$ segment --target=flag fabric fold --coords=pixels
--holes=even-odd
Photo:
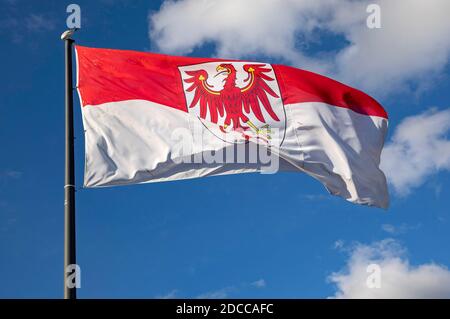
[[[254,172],[271,173],[279,171],[300,171],[308,174],[320,181],[330,193],[356,203],[387,208],[389,200],[385,176],[379,168],[380,158],[388,123],[387,114],[379,103],[365,93],[318,74],[286,66],[246,61],[172,56],[132,51],[90,48],[76,45],[77,73],[77,87],[80,99],[85,133],[85,187],[95,187],[174,180],[217,175]]]

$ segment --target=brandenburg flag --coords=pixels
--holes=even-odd
[[[321,75],[287,66],[247,61],[205,58],[181,57],[141,52],[91,48],[76,45],[77,71],[77,87],[81,103],[85,137],[85,165],[84,186],[95,187],[175,180],[217,175],[254,172],[271,173],[279,171],[301,171],[320,181],[331,194],[338,195],[352,202],[386,208],[389,202],[385,176],[379,168],[380,157],[388,125],[386,112],[378,102],[363,92]]]

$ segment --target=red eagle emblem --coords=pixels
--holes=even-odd
[[[269,140],[271,131],[268,124],[263,125],[259,128],[249,117],[250,112],[260,123],[267,123],[268,117],[273,121],[279,122],[280,120],[273,108],[269,100],[269,95],[275,98],[279,98],[278,94],[267,84],[275,79],[268,75],[272,70],[264,64],[245,64],[241,67],[247,73],[247,77],[243,80],[239,87],[237,83],[237,72],[235,66],[231,63],[222,63],[217,66],[214,77],[223,76],[223,89],[219,90],[215,89],[208,81],[208,73],[205,69],[184,71],[187,76],[183,79],[187,86],[185,88],[186,92],[193,92],[193,98],[188,107],[193,108],[199,105],[200,118],[206,120],[209,113],[209,121],[217,124],[219,119],[224,117],[223,124],[219,127],[224,133],[230,130],[243,131],[251,130],[258,135],[262,135]],[[263,107],[265,112],[261,111]]]

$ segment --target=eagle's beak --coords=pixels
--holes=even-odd
[[[230,72],[230,70],[229,69],[224,67],[220,65],[219,64],[216,68],[217,73],[218,72],[214,77],[216,77],[221,74],[226,72],[228,75]]]

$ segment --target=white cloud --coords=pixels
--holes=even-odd
[[[329,25],[344,34],[351,44],[337,54],[336,59],[337,73],[342,80],[380,92],[384,90],[394,90],[412,80],[425,79],[429,81],[433,74],[442,70],[448,62],[450,53],[450,21],[447,15],[450,10],[450,2],[446,0],[433,0],[429,1],[417,0],[380,0],[371,2],[380,3],[382,29],[370,29],[362,25],[366,22],[361,17],[362,8],[353,2],[346,2],[345,6],[341,6],[336,15]]]
[[[266,287],[266,281],[262,278],[260,279],[250,283],[241,283],[240,285],[230,286],[216,290],[203,293],[197,296],[196,298],[201,299],[223,299],[228,298],[231,293],[236,293],[241,291],[242,290],[248,290],[248,288],[253,288],[260,289]]]
[[[223,299],[228,298],[230,292],[234,291],[235,289],[235,287],[228,287],[213,291],[212,291],[201,294],[195,298],[199,299]]]
[[[262,53],[271,56],[284,58],[288,60],[315,66],[321,68],[320,64],[316,64],[314,59],[308,58],[295,48],[297,32],[311,31],[318,26],[318,21],[308,18],[313,15],[318,17],[321,10],[320,5],[324,1],[296,1],[288,0],[282,5],[275,1],[267,0],[249,0],[245,1],[237,0],[220,1],[216,0],[183,0],[181,1],[165,1],[159,11],[149,17],[150,23],[150,38],[162,52],[180,54],[189,53],[195,48],[205,43],[212,42],[216,45],[218,55],[225,57],[239,57]]]
[[[262,288],[266,287],[266,281],[264,279],[260,279],[252,283],[251,284],[251,285],[257,288]]]
[[[230,0],[226,1],[212,0],[190,0],[170,1],[164,3],[159,11],[149,16],[150,38],[158,49],[166,53],[185,54],[206,43],[216,44],[216,54],[223,57],[249,57],[260,54],[284,59],[295,66],[325,73],[359,87],[383,93],[401,88],[412,81],[418,81],[425,78],[429,81],[432,75],[441,71],[448,62],[450,51],[450,20],[446,17],[450,9],[450,1],[446,0],[378,0],[355,1],[349,0],[286,0],[280,5],[280,1],[266,0]],[[320,42],[321,32],[327,32],[344,37],[349,42],[339,51],[330,51],[308,56],[305,49],[309,44]],[[379,3],[381,7],[382,29],[367,29],[366,24],[367,13],[366,8],[368,3]]]
[[[339,272],[333,274],[328,278],[330,282],[336,285],[337,290],[333,298],[450,298],[450,271],[444,266],[433,263],[424,264],[416,266],[411,265],[405,255],[405,251],[395,240],[389,239],[369,245],[358,244],[351,252],[350,257],[345,268]],[[369,264],[378,264],[381,270],[380,288],[369,288],[366,283],[368,277],[371,273],[366,272]]]
[[[55,29],[55,21],[46,16],[42,14],[35,14],[33,13],[31,14],[25,18],[25,24],[27,29],[31,31],[49,31]]]
[[[178,291],[179,290],[176,289],[172,290],[166,294],[161,296],[157,296],[156,299],[173,299],[177,298]]]
[[[384,224],[381,226],[382,230],[392,235],[399,235],[404,234],[411,230],[415,230],[419,228],[420,226],[420,224],[415,226],[409,225],[405,223],[400,224],[402,225],[397,226],[390,224]]]
[[[30,35],[45,34],[55,29],[56,27],[56,20],[52,14],[35,12],[25,13],[16,7],[18,1],[14,0],[7,0],[2,2],[2,9],[0,17],[0,35],[2,35],[2,40],[10,39],[14,43],[20,43]]]
[[[343,240],[339,239],[340,240],[336,240],[333,244],[333,249],[339,250],[343,249],[345,242]]]
[[[388,233],[393,234],[397,232],[395,231],[397,231],[395,226],[390,224],[383,224],[382,226],[382,230]]]
[[[382,154],[381,167],[386,174],[389,182],[397,193],[401,195],[407,195],[413,188],[421,185],[428,176],[441,170],[450,170],[450,141],[447,136],[450,130],[450,109],[439,111],[433,109],[424,113],[406,118],[398,125],[391,141],[385,146]]]

